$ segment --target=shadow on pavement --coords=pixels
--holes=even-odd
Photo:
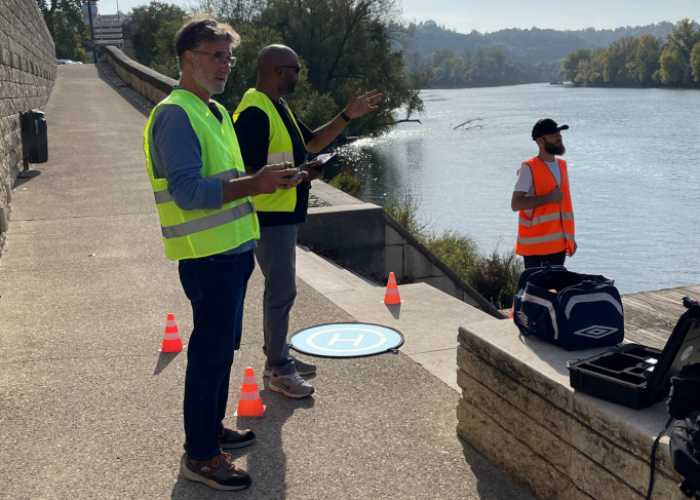
[[[160,352],[156,365],[154,369],[153,375],[156,376],[160,374],[177,356],[186,351],[182,351],[177,353],[170,353]]]
[[[385,304],[386,308],[389,310],[392,315],[394,319],[398,320],[400,318],[401,304],[391,305]]]
[[[110,80],[98,66],[97,71],[99,78],[104,81],[108,85],[117,91],[117,92],[129,105],[135,109],[140,113],[147,118],[150,116],[150,112],[143,108],[143,107],[136,103]]]
[[[201,484],[186,480],[180,472],[170,498],[176,500],[221,499],[234,497],[249,500],[282,500],[286,498],[286,481],[287,459],[283,447],[283,428],[286,421],[298,411],[304,411],[312,409],[315,403],[313,396],[301,399],[292,399],[269,389],[269,379],[264,378],[264,387],[260,391],[261,397],[267,406],[264,416],[260,418],[237,417],[236,427],[240,429],[249,428],[256,433],[256,441],[251,447],[226,451],[232,454],[235,462],[243,467],[251,476],[253,483],[247,490],[233,492],[220,492]],[[245,463],[241,458],[246,457]]]
[[[22,171],[18,176],[13,189],[15,189],[19,187],[42,174],[40,170],[32,169],[33,170]]]

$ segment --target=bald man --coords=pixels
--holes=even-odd
[[[262,50],[258,57],[258,79],[256,88],[247,91],[233,116],[235,129],[247,173],[253,174],[269,163],[291,162],[293,166],[300,166],[306,162],[307,152],[318,153],[331,143],[342,131],[349,121],[377,109],[383,95],[374,90],[363,95],[358,91],[343,112],[328,123],[313,131],[304,125],[288,107],[282,97],[294,92],[301,68],[297,54],[291,48],[281,45],[270,45]],[[321,176],[320,162],[308,162],[305,166],[306,178],[295,188],[278,190],[273,194],[253,197],[261,228],[261,235],[255,254],[265,278],[263,305],[264,351],[267,358],[263,375],[271,378],[270,389],[293,398],[308,397],[315,389],[300,376],[316,373],[316,367],[312,364],[290,356],[287,338],[290,311],[296,296],[295,271],[298,224],[306,222],[310,181]]]

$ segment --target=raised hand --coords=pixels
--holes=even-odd
[[[351,119],[360,117],[370,112],[378,109],[377,105],[381,102],[383,95],[375,89],[362,95],[359,89],[346,108],[344,113]]]

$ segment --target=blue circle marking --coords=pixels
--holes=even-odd
[[[337,323],[320,325],[300,331],[293,335],[291,339],[291,344],[294,349],[303,353],[323,357],[354,357],[367,356],[382,353],[400,346],[404,341],[402,334],[396,330],[381,325],[361,323]]]

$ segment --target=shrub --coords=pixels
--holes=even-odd
[[[392,200],[386,200],[384,207],[387,212],[421,242],[429,250],[490,302],[498,309],[504,309],[510,307],[517,289],[517,282],[524,268],[522,261],[511,250],[504,255],[498,254],[498,247],[488,256],[480,255],[476,244],[470,236],[449,229],[438,235],[428,229],[428,224],[421,224],[417,216],[417,210],[419,205],[411,195],[407,195],[402,203]]]
[[[359,198],[361,195],[364,187],[365,181],[349,169],[344,169],[335,177],[330,181],[330,185],[347,193],[354,197]]]
[[[512,250],[501,256],[496,248],[489,257],[481,257],[467,281],[498,309],[506,309],[512,305],[513,299],[518,290],[517,285],[519,277],[525,268],[522,261]]]

